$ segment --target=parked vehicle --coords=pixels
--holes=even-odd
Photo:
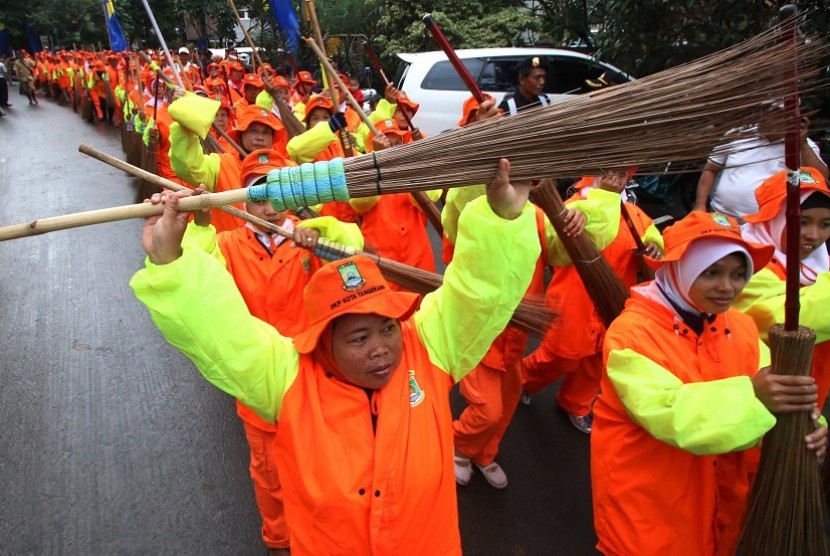
[[[549,69],[545,92],[553,101],[561,100],[571,94],[578,94],[592,90],[585,81],[589,79],[595,80],[603,74],[614,75],[616,81],[627,81],[632,78],[617,68],[580,53],[561,49],[539,48],[486,48],[457,50],[457,54],[482,89],[496,98],[497,102],[516,87],[516,63],[529,56],[538,56],[545,59]],[[421,104],[413,123],[427,133],[433,135],[456,127],[464,100],[469,97],[469,92],[442,50],[418,53],[403,53],[398,55],[402,62],[394,80],[400,90],[405,91],[413,101]]]

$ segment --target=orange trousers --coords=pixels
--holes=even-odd
[[[460,454],[470,458],[479,465],[486,466],[493,462],[498,453],[500,444],[515,411],[521,394],[522,386],[521,360],[517,358],[510,362],[504,362],[507,370],[497,369],[481,363],[460,382],[460,391],[468,403],[458,420],[453,422],[454,444],[456,451]]]
[[[289,534],[285,519],[282,492],[277,469],[275,453],[277,432],[263,430],[243,420],[245,433],[250,449],[250,465],[249,470],[253,482],[255,496],[262,520],[262,538],[265,545],[269,548],[289,548]]]
[[[580,416],[588,415],[592,410],[594,401],[599,391],[602,372],[602,353],[597,353],[578,359],[565,358],[551,353],[542,344],[537,350],[523,359],[522,364],[525,391],[534,393],[557,380],[564,375],[564,379],[556,397],[557,404],[565,411],[573,415]]]
[[[94,87],[89,90],[90,97],[98,120],[104,119],[105,115],[103,111],[102,106],[101,100],[106,101],[106,97],[99,94]]]

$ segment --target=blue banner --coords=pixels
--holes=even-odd
[[[286,38],[286,50],[289,52],[297,52],[299,45],[300,33],[300,29],[295,10],[291,0],[268,0],[272,14],[280,30]]]
[[[29,52],[33,54],[42,50],[42,44],[37,29],[34,25],[30,24],[25,24],[24,27],[26,34],[26,40],[28,47]]]
[[[4,24],[0,23],[0,52],[3,56],[7,57],[11,55],[11,51],[10,47],[8,30],[6,29]]]
[[[121,52],[127,50],[127,44],[126,39],[122,31],[119,23],[115,15],[114,5],[112,0],[102,0],[106,19],[107,27],[111,45],[111,50],[115,52]]]

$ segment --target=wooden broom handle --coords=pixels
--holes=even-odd
[[[424,14],[422,21],[430,32],[438,45],[445,53],[458,74],[478,103],[482,104],[486,99],[478,86],[476,81],[458,57],[444,34],[431,14]]]
[[[800,115],[798,93],[798,60],[796,47],[791,66],[783,77],[791,84],[792,92],[784,97],[784,110],[793,126],[786,126],[785,139],[785,161],[787,169],[786,219],[787,223],[786,246],[786,260],[785,331],[792,332],[798,330],[800,313],[800,278],[801,262],[799,257],[801,208],[800,203],[800,131],[799,127]],[[781,41],[796,46],[798,41],[798,27],[794,18],[798,15],[798,8],[792,4],[787,4],[780,9],[781,20],[793,19],[791,26],[782,27]]]
[[[384,72],[379,59],[368,41],[363,41],[362,45],[372,65],[383,81],[385,86],[388,87],[391,83]],[[409,128],[412,131],[416,130],[411,119],[405,110],[401,110],[401,113],[406,121]]]

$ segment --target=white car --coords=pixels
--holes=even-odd
[[[485,48],[456,50],[456,53],[478,83],[481,89],[495,97],[497,104],[507,93],[517,88],[516,64],[523,59],[532,56],[538,56],[547,62],[548,74],[545,92],[552,101],[561,100],[570,94],[578,94],[592,90],[586,81],[595,80],[604,74],[617,82],[630,81],[631,77],[615,67],[597,60],[587,55],[563,49],[539,48]],[[431,136],[456,127],[462,112],[462,104],[471,95],[442,50],[429,52],[397,54],[402,62],[394,81],[413,101],[419,103],[420,107],[413,121],[414,125]]]

